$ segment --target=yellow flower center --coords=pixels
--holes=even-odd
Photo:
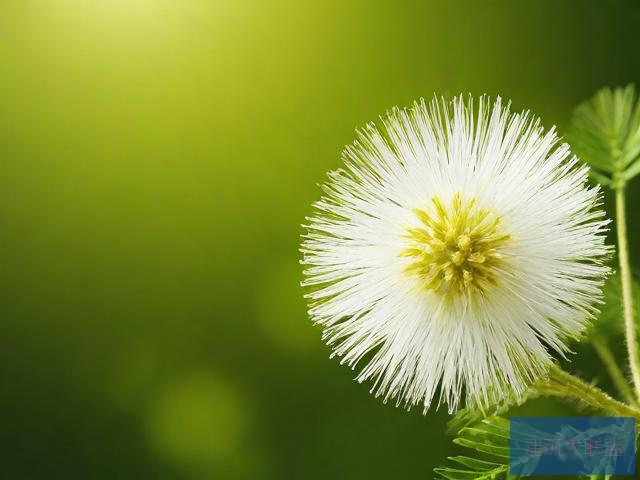
[[[409,247],[401,254],[415,260],[406,268],[410,273],[418,276],[426,289],[448,297],[459,295],[485,295],[489,286],[496,284],[496,275],[504,261],[504,255],[500,252],[512,237],[500,230],[500,217],[491,211],[478,207],[475,199],[465,199],[457,192],[452,198],[450,204],[446,205],[437,197],[432,198],[433,208],[426,210],[416,209],[415,213],[420,221],[421,226],[408,229]]]

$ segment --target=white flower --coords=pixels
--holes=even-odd
[[[489,405],[507,394],[520,394],[547,369],[553,352],[568,353],[566,339],[578,337],[594,314],[608,268],[604,265],[609,249],[604,243],[607,221],[599,207],[601,191],[587,186],[588,167],[579,163],[566,144],[560,144],[554,129],[545,133],[538,119],[526,113],[513,114],[498,99],[492,107],[484,96],[474,109],[473,101],[459,97],[450,102],[415,103],[410,110],[394,109],[379,125],[369,124],[342,156],[347,167],[329,173],[330,180],[323,186],[325,196],[317,202],[301,247],[311,320],[324,327],[324,338],[348,366],[365,363],[356,380],[373,380],[372,393],[408,406],[422,404],[427,411],[440,385],[439,402],[446,402],[451,413],[464,395],[468,405]]]

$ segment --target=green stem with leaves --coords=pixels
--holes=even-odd
[[[565,398],[571,398],[585,404],[594,409],[611,413],[618,416],[636,418],[637,423],[640,423],[640,410],[631,406],[625,404],[614,399],[598,388],[585,382],[554,365],[549,369],[549,377],[537,385],[538,390],[548,395]]]
[[[618,185],[615,190],[616,218],[618,249],[618,254],[622,287],[624,321],[625,325],[625,333],[629,363],[636,395],[636,399],[640,399],[640,376],[638,352],[633,304],[632,281],[630,267],[628,247],[625,206],[625,192],[624,185]]]

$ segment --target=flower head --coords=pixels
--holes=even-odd
[[[519,395],[548,368],[554,351],[562,355],[568,351],[566,339],[579,336],[593,315],[608,268],[604,263],[610,249],[604,243],[607,221],[599,208],[600,189],[587,187],[588,167],[578,163],[566,144],[560,144],[554,129],[546,132],[529,113],[514,114],[497,99],[493,105],[483,96],[475,108],[472,100],[459,97],[451,101],[416,102],[409,110],[394,109],[378,126],[370,123],[344,152],[345,168],[330,172],[323,195],[308,223],[302,249],[310,317],[324,328],[324,338],[348,366],[364,363],[357,380],[373,380],[372,392],[408,406],[420,404],[427,410],[440,390],[438,404],[445,401],[453,412],[463,396],[470,405],[488,405],[507,393]]]

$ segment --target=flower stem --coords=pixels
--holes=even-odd
[[[579,401],[595,409],[606,411],[618,416],[627,417],[635,417],[637,422],[640,422],[640,410],[631,406],[625,404],[614,399],[598,388],[585,382],[563,370],[557,366],[553,365],[549,371],[549,377],[541,382],[536,386],[538,390],[549,395],[566,398],[568,397]]]
[[[638,356],[638,350],[634,317],[633,306],[632,281],[630,268],[627,237],[627,233],[625,209],[625,193],[624,186],[622,185],[615,189],[616,213],[618,252],[621,279],[622,285],[623,305],[625,328],[625,334],[630,367],[637,399],[640,399],[640,376]]]
[[[605,366],[614,384],[618,391],[627,402],[636,407],[638,407],[632,391],[609,346],[606,340],[596,337],[592,339],[592,343],[598,355]]]

